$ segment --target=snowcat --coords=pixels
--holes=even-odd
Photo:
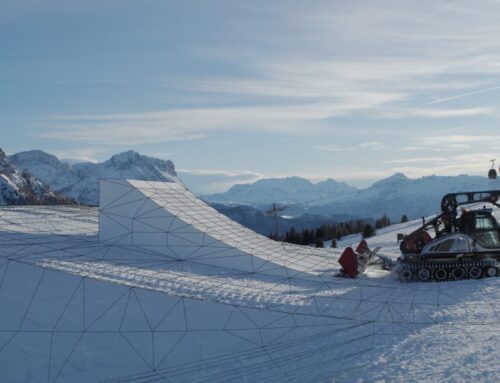
[[[500,190],[491,191],[454,193],[445,195],[441,202],[441,213],[427,222],[423,221],[422,226],[408,235],[399,234],[401,255],[396,262],[377,254],[378,250],[372,251],[367,247],[366,243],[354,250],[347,248],[339,259],[343,275],[353,278],[364,270],[371,260],[377,258],[387,268],[394,268],[400,280],[404,282],[417,281],[421,282],[472,279],[497,276],[500,271],[500,226],[493,214],[493,210],[485,205],[480,207],[478,205],[489,204],[500,207]]]
[[[417,230],[403,238],[400,247],[402,254],[397,263],[397,269],[400,280],[407,282],[412,280],[423,281],[436,281],[470,279],[496,276],[500,269],[500,227],[491,210],[485,206],[470,210],[464,207],[486,203],[499,207],[500,190],[494,191],[455,193],[449,194],[443,197],[441,204],[441,214],[425,223]],[[458,209],[462,207],[460,215]]]

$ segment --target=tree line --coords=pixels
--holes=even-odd
[[[288,230],[279,238],[275,238],[275,234],[268,235],[272,239],[294,244],[307,246],[324,247],[324,241],[332,241],[331,247],[336,247],[338,240],[345,236],[353,234],[362,234],[362,238],[368,238],[375,235],[377,230],[391,225],[391,220],[385,215],[375,220],[368,220],[360,219],[337,223],[324,224],[315,229],[303,229],[299,231],[293,227]],[[400,222],[408,222],[408,217],[403,215]]]

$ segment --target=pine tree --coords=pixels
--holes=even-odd
[[[337,241],[334,237],[332,240],[331,247],[332,248],[337,248]]]
[[[315,232],[315,237],[314,242],[317,246],[318,242],[318,238],[319,240],[320,238],[322,243],[324,240],[324,232],[322,228],[317,228]],[[320,247],[324,247],[323,245]]]
[[[408,216],[405,214],[403,214],[401,218],[401,223],[405,223],[408,222]]]
[[[322,238],[321,237],[317,237],[315,243],[315,247],[318,248],[324,248],[324,243]]]
[[[376,220],[375,224],[375,228],[378,229],[386,227],[391,225],[391,222],[387,215],[384,215],[383,217]]]
[[[346,231],[347,235],[353,234],[354,232],[352,226],[352,224],[350,223],[346,223],[345,226]]]
[[[363,239],[364,238],[367,238],[371,237],[375,235],[375,228],[370,224],[366,224],[364,227],[362,234]]]

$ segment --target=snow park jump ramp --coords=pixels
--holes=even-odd
[[[58,206],[0,207],[0,382],[140,382],[454,382],[491,382],[497,380],[500,321],[500,278],[437,283],[400,283],[384,270],[372,269],[359,279],[335,278],[336,260],[343,249],[320,250],[275,244],[221,217],[180,186],[109,179],[103,186],[101,212],[94,208]],[[398,257],[396,233],[411,231],[420,225],[419,220],[381,230],[369,242],[372,247],[383,246],[384,255]]]
[[[174,259],[185,260],[227,268],[244,273],[259,273],[283,276],[287,276],[303,272],[318,272],[335,266],[330,252],[324,250],[278,243],[254,232],[233,221],[206,204],[190,192],[181,184],[174,182],[155,182],[128,180],[103,180],[100,184],[100,225],[99,230],[100,240],[108,243],[124,245],[135,245]]]

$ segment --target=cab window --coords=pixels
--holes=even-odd
[[[482,246],[486,248],[500,248],[500,241],[499,236],[497,232],[493,230],[489,230],[491,231],[487,231],[480,233],[476,234],[475,237],[476,241]]]
[[[468,241],[463,237],[457,237],[455,240],[454,245],[453,245],[451,250],[456,252],[467,251],[469,250],[468,245]]]
[[[492,220],[490,217],[476,217],[475,221],[475,225],[476,229],[480,230],[489,229],[493,229],[494,227]]]
[[[448,240],[441,242],[438,246],[438,251],[443,252],[449,252],[454,242],[454,239],[448,239]]]
[[[449,252],[454,243],[454,239],[447,239],[433,246],[429,249],[429,251],[434,252]]]

